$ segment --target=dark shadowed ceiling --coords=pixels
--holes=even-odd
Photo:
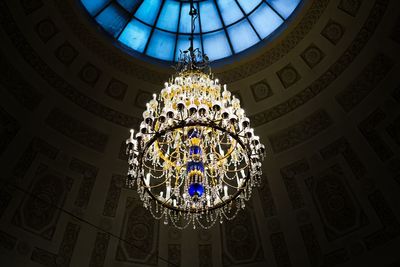
[[[158,92],[173,70],[164,65],[152,63],[126,53],[88,17],[79,0],[5,0],[0,2],[0,153],[1,169],[0,204],[0,266],[91,266],[95,267],[152,266],[190,266],[353,267],[400,266],[400,154],[400,2],[395,0],[305,0],[299,13],[268,43],[214,67],[214,72],[240,99],[269,152],[264,167],[263,183],[237,219],[214,227],[210,230],[189,229],[180,231],[153,219],[138,199],[135,192],[125,188],[126,165],[123,142],[128,136],[129,128],[138,126],[146,102],[153,92]]]

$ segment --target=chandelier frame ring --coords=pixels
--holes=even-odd
[[[251,167],[251,150],[247,148],[245,143],[241,140],[239,135],[228,130],[212,122],[191,121],[191,122],[180,121],[179,123],[172,126],[161,131],[148,134],[153,134],[153,136],[146,144],[143,149],[138,149],[142,151],[138,156],[138,168],[140,171],[144,171],[143,166],[145,165],[143,162],[143,156],[147,151],[152,144],[156,142],[158,138],[164,135],[177,129],[182,129],[186,127],[200,126],[213,128],[229,135],[236,140],[243,149],[248,152],[246,156],[248,160],[247,172],[245,177],[241,188],[235,188],[238,189],[234,194],[230,195],[229,199],[224,200],[220,197],[221,202],[217,204],[212,207],[206,208],[206,211],[211,211],[219,209],[225,206],[234,200],[238,199],[239,195],[244,192],[247,184],[251,177],[250,173]],[[147,186],[144,179],[144,175],[139,175],[139,179],[140,178],[146,192],[154,200],[164,207],[177,212],[190,213],[196,214],[203,211],[199,209],[185,209],[177,207],[171,206],[168,202],[171,198],[162,201],[151,192],[150,187]]]

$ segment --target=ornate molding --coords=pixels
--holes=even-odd
[[[384,15],[389,2],[388,0],[376,0],[366,21],[357,35],[350,45],[338,59],[335,63],[331,65],[325,73],[324,73],[307,87],[295,95],[283,102],[270,108],[252,115],[249,119],[253,122],[253,126],[256,127],[267,123],[285,115],[303,105],[315,97],[324,90],[341,75],[356,58],[372,36]]]
[[[132,127],[139,123],[139,119],[110,108],[96,101],[82,93],[59,75],[48,65],[44,61],[28,42],[13,18],[7,5],[4,1],[0,1],[0,23],[11,41],[24,59],[38,74],[45,81],[56,91],[80,107],[93,114],[111,122],[126,127]]]
[[[108,47],[101,42],[93,33],[92,29],[88,29],[80,20],[73,7],[69,1],[62,0],[58,0],[54,2],[72,31],[82,43],[106,62],[120,71],[134,76],[139,79],[152,83],[157,84],[167,79],[167,75],[136,64],[123,55],[119,51],[117,52],[112,48]],[[218,77],[226,83],[230,83],[247,77],[269,66],[285,56],[291,50],[306,36],[323,13],[331,0],[314,0],[305,14],[297,26],[281,41],[273,48],[267,51],[260,56],[253,60],[245,63],[235,68],[218,73]]]

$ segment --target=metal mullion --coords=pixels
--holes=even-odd
[[[173,62],[176,62],[176,58],[175,60],[177,46],[179,34],[180,21],[181,17],[182,9],[182,2],[180,2],[180,5],[178,19],[176,33],[175,44],[174,49],[174,53]]]
[[[222,15],[220,11],[219,7],[216,1],[217,0],[214,0],[214,3],[216,7],[217,11],[219,15],[219,17],[223,26],[224,31],[226,35],[226,37],[228,41],[228,43],[230,47],[232,54],[233,55],[235,54],[230,38],[228,34],[227,29],[223,20]]]
[[[145,0],[141,0],[143,1],[135,7],[132,11],[124,26],[123,26],[121,31],[120,32],[116,37],[117,41],[118,40],[124,30],[132,19],[133,19],[136,12],[144,1]]]
[[[152,28],[148,39],[147,40],[145,48],[143,52],[143,54],[146,54],[148,47],[149,44],[153,34],[156,27],[156,25],[157,23],[165,2],[165,0],[162,1],[164,2],[162,2],[158,12],[154,23]]]
[[[99,15],[108,7],[114,2],[114,0],[110,0],[107,4],[98,11],[98,12],[92,17],[95,18]]]
[[[273,6],[270,5],[272,4],[270,4],[265,0],[262,1],[269,6],[283,21],[287,21],[286,20]]]
[[[200,14],[200,6],[198,1],[197,4],[198,15],[199,27],[199,33],[201,44],[202,53],[204,54],[203,36],[202,31],[201,21]]]
[[[245,12],[240,5],[237,0],[235,0],[235,1],[239,8],[242,12],[245,18],[248,22],[253,30],[256,34],[260,41],[262,40],[262,39],[259,34],[256,30],[251,22]],[[259,8],[261,4],[260,4],[256,7],[255,7],[254,11]]]

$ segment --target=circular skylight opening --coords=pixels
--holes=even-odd
[[[191,18],[189,14],[190,4],[188,0],[80,0],[88,12],[104,30],[125,47],[150,57],[169,62],[176,61],[179,56],[181,50],[185,50],[189,47],[190,25]],[[213,61],[236,55],[266,39],[276,30],[286,22],[299,5],[302,0],[198,0],[194,3],[199,15],[195,25],[194,46],[203,51]]]

